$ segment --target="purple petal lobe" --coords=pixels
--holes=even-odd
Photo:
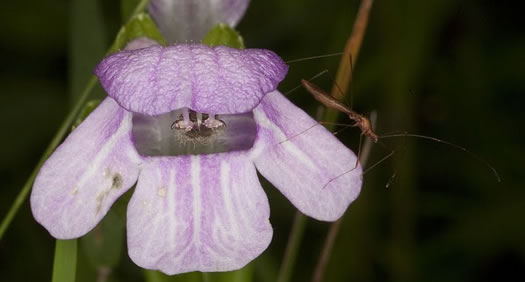
[[[41,169],[34,183],[31,198],[31,206],[34,217],[41,224],[57,239],[69,239],[81,236],[88,232],[101,220],[115,200],[135,183],[138,176],[138,165],[140,159],[131,142],[131,119],[132,114],[119,107],[113,99],[106,98],[84,122],[77,127],[49,158]]]
[[[236,153],[157,158],[150,158],[144,166],[135,191],[129,203],[127,220],[129,254],[133,261],[141,267],[160,270],[170,275],[192,271],[227,271],[241,268],[256,257],[267,248],[272,236],[272,230],[269,220],[269,206],[266,196],[259,183],[254,166],[244,155]]]
[[[248,0],[224,0],[220,1],[212,0],[152,0],[148,9],[158,26],[161,32],[170,43],[185,41],[198,41],[202,39],[211,28],[217,24],[222,23],[228,24],[229,26],[234,27],[244,14],[250,1]]]
[[[360,166],[354,169],[356,162],[356,155],[336,139],[335,136],[286,99],[279,92],[275,91],[266,95],[259,106],[254,111],[255,120],[260,127],[253,153],[257,170],[288,198],[301,212],[318,220],[331,221],[337,220],[344,212],[350,203],[358,196],[362,182],[362,171]]]
[[[150,115],[156,115],[187,107],[197,112],[217,114],[232,114],[250,111],[257,105],[265,94],[276,89],[277,85],[286,75],[287,67],[279,56],[271,51],[259,49],[248,49],[240,50],[222,46],[210,47],[200,44],[181,44],[169,46],[153,46],[148,48],[129,51],[123,51],[105,58],[97,67],[96,73],[109,96],[113,98],[123,107],[130,111]]]

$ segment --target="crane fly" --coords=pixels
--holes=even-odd
[[[334,109],[347,115],[354,123],[346,126],[357,127],[361,130],[361,137],[364,136],[368,137],[375,143],[384,138],[401,137],[414,137],[433,141],[451,146],[470,155],[482,163],[490,169],[499,183],[501,180],[497,170],[485,160],[460,145],[433,137],[405,132],[396,134],[380,135],[377,134],[372,127],[370,120],[366,117],[354,111],[340,101],[330,95],[325,91],[310,81],[302,79],[301,84],[316,100],[328,108]],[[360,146],[355,167],[341,174],[330,180],[324,187],[331,182],[356,168],[358,164],[360,152]],[[390,151],[392,152],[377,162],[364,172],[365,173],[380,163],[393,155],[395,151]],[[319,124],[315,124],[315,125],[307,129],[292,137],[293,138],[301,134]],[[387,184],[387,188],[391,183],[396,174],[396,171]],[[340,124],[333,123],[333,124],[340,125]]]

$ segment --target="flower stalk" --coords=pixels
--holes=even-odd
[[[56,240],[55,254],[54,258],[53,273],[52,282],[74,282],[76,277],[77,251],[78,247],[77,238],[72,240]]]

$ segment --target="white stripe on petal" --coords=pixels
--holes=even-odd
[[[294,139],[290,137],[296,135],[288,135],[276,124],[271,121],[268,117],[264,111],[255,111],[254,115],[256,118],[258,126],[259,125],[263,128],[274,134],[274,138],[273,146],[282,146],[278,149],[283,150],[293,158],[309,169],[315,169],[315,161],[307,154],[298,147],[296,143],[287,141],[292,139]],[[254,152],[255,155],[261,154],[263,149],[264,151],[264,146],[257,147],[258,152]],[[311,125],[304,124],[303,127],[309,126]],[[257,144],[263,145],[264,143]],[[323,146],[320,143],[319,146]],[[274,141],[281,140],[278,142]]]
[[[201,218],[202,214],[201,195],[201,182],[200,175],[201,171],[200,160],[200,156],[191,156],[191,175],[192,183],[191,188],[193,195],[193,219],[194,233],[192,244],[196,246],[197,249],[200,249],[200,245],[201,243],[200,239],[201,233]]]
[[[150,158],[144,167],[135,192],[128,206],[128,239],[129,253],[134,262],[145,268],[158,269],[168,274],[173,274],[192,271],[227,271],[240,268],[260,254],[268,245],[273,234],[269,222],[269,207],[267,199],[259,183],[254,166],[242,155],[230,153],[226,154],[173,157],[169,158]],[[144,212],[141,202],[151,202],[151,212]],[[165,188],[167,192],[163,198],[158,195],[159,187]]]
[[[231,189],[239,188],[241,187],[234,187],[230,186],[231,180],[230,175],[231,177],[231,167],[227,161],[222,161],[220,166],[221,186],[222,195],[225,202],[224,206],[227,214],[227,218],[233,218],[236,216],[234,213],[233,201],[235,200],[231,192]],[[237,225],[238,221],[230,222],[228,226],[234,233],[238,233],[239,229]],[[240,213],[241,218],[243,213]]]
[[[35,219],[45,227],[55,238],[66,239],[82,236],[94,227],[107,212],[115,200],[135,183],[138,175],[141,160],[135,150],[130,138],[131,132],[131,114],[118,106],[112,98],[106,98],[84,122],[74,130],[49,158],[40,171],[35,181],[31,198],[31,206]]]

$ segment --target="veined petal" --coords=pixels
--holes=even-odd
[[[136,182],[138,175],[140,159],[134,148],[130,138],[131,134],[131,123],[132,115],[117,105],[113,99],[107,97],[67,138],[56,150],[44,164],[35,180],[31,196],[31,207],[35,219],[47,229],[53,237],[60,239],[69,239],[78,237],[83,235],[93,228],[101,220],[115,200]]]
[[[259,183],[254,166],[243,154],[235,153],[185,156],[178,157],[150,158],[144,166],[135,191],[128,206],[127,222],[129,255],[136,264],[144,268],[158,269],[168,274],[173,274],[194,271],[227,271],[241,268],[266,249],[271,240],[272,230],[269,220],[269,206],[267,198]]]
[[[223,23],[227,24],[233,28],[242,17],[250,1],[248,0],[224,0],[220,1],[212,0],[151,0],[148,10],[158,25],[161,32],[170,43],[185,41],[200,41],[215,24]]]
[[[108,95],[113,98],[123,107],[130,111],[147,115],[158,115],[186,107],[198,112],[217,114],[233,114],[251,111],[260,101],[265,94],[276,89],[277,85],[285,76],[287,72],[287,65],[272,51],[260,49],[245,49],[241,50],[222,46],[211,47],[200,44],[181,44],[169,46],[153,46],[143,49],[122,51],[105,58],[97,67],[95,71]]]
[[[331,133],[314,120],[290,102],[279,92],[275,91],[266,95],[259,106],[254,111],[254,116],[259,128],[258,135],[253,153],[257,170],[278,189],[303,213],[318,220],[331,221],[337,220],[344,212],[350,203],[358,196],[362,182],[362,170],[360,166],[352,170],[356,162],[356,155],[347,148]]]

